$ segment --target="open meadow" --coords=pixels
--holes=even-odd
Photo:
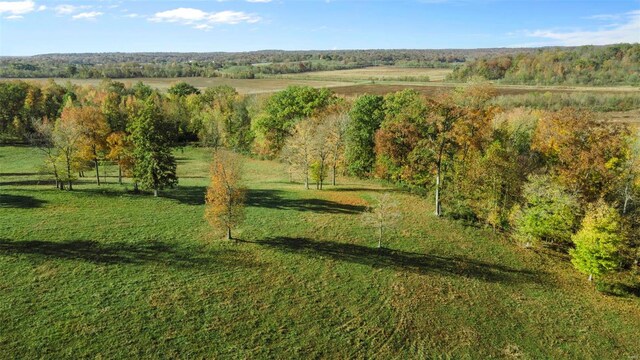
[[[246,220],[236,233],[240,243],[225,241],[202,219],[211,150],[202,147],[177,150],[179,186],[162,192],[160,197],[133,194],[130,181],[118,186],[114,168],[108,167],[106,183],[98,187],[90,177],[80,180],[73,191],[57,191],[48,177],[38,174],[44,158],[37,149],[21,146],[0,146],[0,346],[4,358],[221,358],[528,358],[631,359],[639,355],[640,289],[627,287],[631,297],[617,297],[599,293],[571,265],[566,255],[544,249],[526,250],[482,227],[468,227],[453,221],[432,216],[432,202],[373,181],[338,178],[338,185],[321,190],[304,190],[302,184],[290,182],[282,164],[246,158],[243,181],[248,188]],[[363,226],[359,218],[374,194],[388,191],[399,201],[404,214],[398,230],[390,234],[382,249],[377,249],[373,230]]]
[[[452,72],[452,69],[442,68],[416,68],[393,66],[373,66],[369,67],[343,70],[321,71],[300,73],[296,74],[280,75],[278,77],[290,79],[320,80],[347,81],[353,82],[356,81],[407,81],[430,82],[440,82],[445,80],[446,76]]]
[[[310,86],[318,88],[328,87],[345,86],[352,85],[349,82],[343,81],[304,80],[278,79],[234,79],[215,77],[210,78],[204,77],[191,77],[187,78],[138,78],[112,79],[121,82],[128,86],[141,82],[161,91],[165,91],[173,85],[180,82],[186,82],[197,88],[202,89],[224,85],[232,86],[235,90],[242,94],[249,94],[272,93],[284,89],[288,86],[294,85],[303,86]],[[77,79],[55,78],[54,81],[59,84],[64,84],[68,81],[74,84],[83,86],[90,85],[97,86],[103,80],[99,79]],[[44,83],[47,79],[22,79],[22,80],[39,83]]]

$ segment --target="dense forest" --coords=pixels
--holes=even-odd
[[[448,79],[456,81],[467,81],[473,79],[498,80],[503,83],[510,84],[553,85],[561,84],[574,85],[640,85],[640,44],[621,44],[600,47],[592,46],[586,46],[570,49],[547,49],[534,52],[515,54],[502,54],[479,58],[455,69]]]
[[[364,95],[352,100],[338,97],[329,90],[295,86],[265,97],[239,95],[232,87],[222,86],[201,91],[186,83],[174,84],[165,95],[141,83],[131,87],[106,79],[98,87],[60,86],[52,81],[41,86],[18,81],[0,83],[0,131],[6,139],[20,139],[40,148],[47,155],[43,170],[56,180],[58,188],[72,190],[74,180],[88,171],[95,172],[96,183],[100,184],[100,166],[106,162],[120,166],[120,177],[133,177],[137,186],[156,192],[177,185],[176,162],[170,149],[188,141],[281,161],[288,165],[290,179],[320,189],[338,173],[364,178],[378,178],[434,198],[436,216],[446,216],[474,225],[487,226],[525,247],[545,246],[569,254],[575,267],[591,278],[615,270],[637,268],[640,208],[636,205],[640,189],[638,137],[625,125],[601,121],[594,113],[568,107],[557,110],[523,108],[502,109],[493,102],[497,91],[490,85],[475,85],[429,98],[409,89],[383,96]]]
[[[537,49],[475,49],[467,50],[445,49],[443,50],[342,50],[320,51],[285,51],[273,50],[233,53],[104,53],[68,54],[50,54],[22,57],[0,57],[0,77],[9,78],[106,78],[165,77],[218,77],[251,78],[264,74],[280,74],[355,68],[379,65],[390,65],[412,67],[450,67],[477,58],[496,55],[510,55],[535,52]]]

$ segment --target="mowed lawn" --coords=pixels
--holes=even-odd
[[[640,354],[640,298],[601,295],[560,254],[521,249],[491,232],[432,217],[431,200],[388,189],[379,183],[339,178],[337,187],[305,191],[301,184],[291,184],[284,169],[279,163],[247,159],[244,172],[248,191],[246,223],[234,234],[243,241],[238,244],[221,240],[203,218],[210,150],[195,148],[177,151],[180,185],[156,197],[130,194],[131,184],[117,185],[114,169],[109,169],[108,184],[98,187],[90,177],[81,180],[73,192],[58,191],[38,172],[42,157],[36,148],[0,146],[0,352],[3,358],[339,358],[527,358],[630,359]],[[377,249],[373,230],[361,226],[360,215],[374,194],[390,190],[402,205],[404,220],[381,251]]]

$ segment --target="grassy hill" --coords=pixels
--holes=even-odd
[[[488,230],[472,228],[432,216],[431,200],[392,190],[374,182],[339,178],[339,186],[305,191],[300,184],[291,184],[281,164],[247,159],[244,176],[249,190],[246,222],[236,234],[242,241],[238,244],[219,240],[203,218],[210,151],[192,148],[178,153],[180,186],[157,198],[131,194],[132,185],[115,185],[115,169],[110,169],[109,184],[98,187],[85,177],[72,193],[55,190],[38,172],[40,154],[33,148],[0,146],[0,349],[5,358],[145,357],[150,358],[287,358],[294,357],[363,358],[630,358],[640,353],[640,298],[602,295],[572,268],[566,257],[553,252],[522,250]],[[401,225],[382,250],[377,250],[373,231],[362,226],[359,216],[374,193],[391,190],[405,212]]]

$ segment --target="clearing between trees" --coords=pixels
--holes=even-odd
[[[163,191],[160,198],[133,194],[131,182],[119,186],[116,167],[104,166],[107,175],[99,187],[90,176],[75,183],[73,192],[57,191],[49,177],[38,173],[44,158],[36,148],[3,145],[0,149],[0,337],[1,352],[8,358],[151,357],[211,357],[282,358],[295,357],[362,358],[505,357],[542,358],[629,358],[639,354],[638,329],[640,322],[640,288],[627,288],[630,298],[600,294],[570,263],[567,255],[552,251],[524,249],[486,229],[471,227],[433,215],[433,201],[390,188],[380,182],[338,177],[337,186],[325,185],[324,190],[305,190],[302,183],[290,183],[283,164],[246,158],[244,169],[247,209],[244,224],[234,231],[239,243],[221,241],[204,218],[211,149],[191,148],[176,151],[179,186]],[[360,216],[376,194],[390,192],[402,211],[400,222],[378,250],[376,230],[364,226]]]

